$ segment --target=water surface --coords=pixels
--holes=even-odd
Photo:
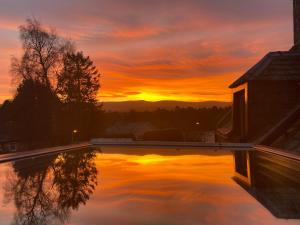
[[[0,180],[1,184],[0,201],[0,218],[1,224],[53,224],[92,225],[96,224],[111,225],[178,225],[219,224],[242,225],[253,224],[257,225],[270,224],[299,224],[299,200],[290,196],[299,195],[300,188],[296,182],[292,182],[300,173],[297,169],[292,173],[287,169],[292,162],[281,163],[285,170],[269,162],[262,163],[274,172],[271,177],[284,174],[283,178],[274,183],[266,182],[271,185],[257,185],[270,178],[268,170],[254,166],[248,173],[248,179],[238,175],[235,170],[238,157],[234,159],[232,151],[187,149],[132,148],[124,147],[104,147],[91,150],[80,150],[49,156],[17,161],[10,163],[0,164]],[[293,162],[293,168],[297,167],[297,162]],[[285,193],[277,198],[278,193]],[[249,170],[249,156],[247,164]],[[261,174],[265,174],[263,179]]]

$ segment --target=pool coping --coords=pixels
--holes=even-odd
[[[115,139],[117,140],[109,139],[93,139],[89,142],[94,146],[139,146],[143,147],[143,146],[147,147],[151,146],[156,147],[191,147],[212,148],[229,148],[250,149],[254,147],[254,144],[250,143],[214,143],[192,142],[186,142],[164,141],[134,141],[130,139]]]
[[[82,143],[74,144],[63,146],[51,147],[47,148],[37,149],[29,151],[19,152],[8,153],[6,154],[0,155],[0,163],[3,163],[16,160],[24,159],[28,158],[35,157],[52,154],[56,154],[61,152],[74,150],[82,148],[86,148],[91,146],[93,145],[89,142],[86,142]]]
[[[93,139],[89,142],[87,142],[62,146],[53,147],[31,150],[33,151],[16,152],[0,155],[0,163],[3,163],[11,161],[35,157],[52,154],[56,154],[61,152],[68,151],[94,146],[98,147],[103,146],[114,146],[151,147],[164,147],[187,148],[209,148],[228,149],[248,150],[253,148],[253,144],[247,143],[212,143],[190,142],[174,142],[152,141],[136,141],[125,139],[114,139],[116,140],[108,139],[97,139]]]
[[[245,151],[254,149],[260,151],[278,155],[291,159],[295,160],[300,161],[300,154],[296,154],[279,149],[277,149],[267,146],[260,145],[256,145],[249,143],[212,143],[190,142],[173,142],[151,141],[139,141],[125,140],[113,141],[111,140],[101,141],[94,139],[89,142],[85,142],[76,144],[39,149],[33,150],[31,151],[17,152],[0,155],[0,163],[29,158],[52,154],[56,154],[62,152],[95,146],[97,147],[106,146],[113,146],[152,147],[164,147],[187,148],[213,148],[233,150],[239,150]]]

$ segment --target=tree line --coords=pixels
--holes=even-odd
[[[6,136],[12,137],[19,141],[26,144],[27,148],[33,148],[43,146],[69,143],[75,130],[79,140],[85,140],[93,136],[97,129],[95,121],[97,121],[99,116],[99,109],[96,104],[97,100],[97,94],[100,88],[100,74],[90,57],[85,55],[82,51],[77,50],[74,42],[65,39],[59,36],[54,29],[45,29],[36,19],[28,19],[25,24],[19,27],[20,39],[22,46],[22,54],[20,58],[12,57],[11,62],[11,72],[16,91],[13,99],[4,101],[0,110],[0,125]]]
[[[202,131],[210,131],[215,129],[218,122],[227,111],[230,110],[230,107],[221,107],[199,108],[195,108],[189,107],[185,108],[177,107],[173,109],[157,109],[153,111],[146,111],[112,112],[104,112],[102,115],[103,122],[103,126],[106,128],[110,126],[116,122],[126,123],[149,122],[158,129],[168,129],[172,128],[191,131],[193,130]]]

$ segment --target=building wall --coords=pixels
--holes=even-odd
[[[248,141],[252,141],[257,138],[277,123],[281,119],[292,109],[293,109],[300,100],[300,81],[250,81],[248,84],[248,102],[247,100],[248,108],[247,112],[248,124]]]
[[[231,136],[228,141],[233,142],[243,142],[247,141],[248,131],[248,105],[247,100],[248,102],[248,83],[245,83],[233,89],[232,100],[233,104],[232,117],[232,128]]]
[[[300,4],[299,0],[294,0],[293,3],[293,7],[294,13],[293,11],[294,17],[294,45],[299,44],[300,40]]]
[[[236,134],[240,137],[241,141],[246,138],[246,102],[245,98],[246,94],[246,90],[242,90],[235,92],[233,95],[233,128]]]

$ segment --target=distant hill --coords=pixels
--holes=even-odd
[[[209,101],[201,102],[194,102],[172,101],[159,101],[155,102],[141,101],[125,101],[123,102],[103,102],[103,109],[106,111],[121,111],[121,112],[133,110],[138,111],[151,111],[155,110],[159,108],[164,109],[173,109],[176,107],[182,107],[180,108],[187,107],[200,108],[217,106],[218,107],[224,107],[229,106],[232,104],[228,102]]]

